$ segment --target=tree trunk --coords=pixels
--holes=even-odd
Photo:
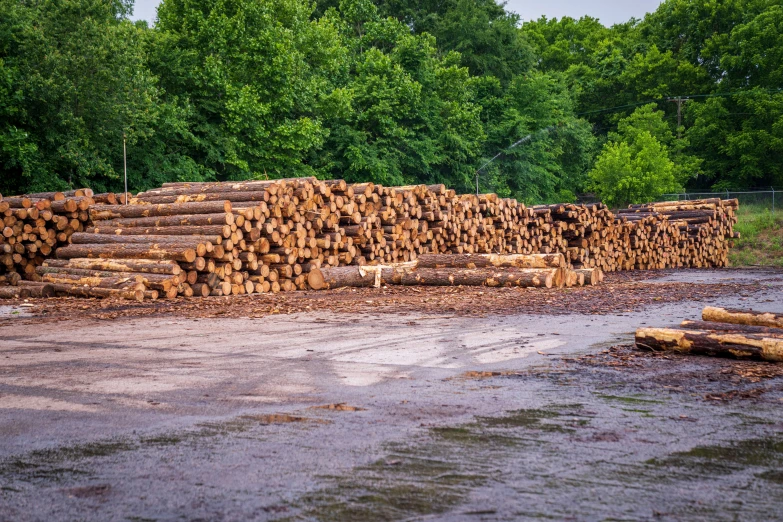
[[[58,259],[83,258],[98,258],[111,259],[115,258],[128,259],[149,259],[182,261],[190,263],[196,259],[196,250],[192,248],[181,247],[163,248],[157,248],[144,245],[130,245],[126,244],[114,245],[90,244],[64,246],[56,251]]]
[[[214,214],[223,212],[230,213],[233,207],[230,202],[222,201],[209,202],[153,205],[93,205],[90,210],[90,217],[94,221],[113,219],[142,218],[148,217]]]
[[[702,320],[708,321],[737,324],[783,328],[783,314],[768,312],[761,312],[749,310],[733,309],[727,309],[715,307],[705,307],[702,313]]]
[[[463,268],[470,269],[492,267],[524,268],[546,268],[561,267],[566,265],[564,255],[559,254],[509,254],[505,255],[495,254],[420,254],[417,259],[418,267],[423,268]]]
[[[744,334],[711,332],[665,328],[639,328],[636,333],[636,344],[641,347],[656,350],[665,350],[706,355],[761,359],[776,362],[783,362],[783,339],[769,337],[763,334]]]
[[[95,270],[146,273],[153,274],[178,275],[182,272],[182,268],[174,261],[149,260],[145,259],[113,259],[109,260],[80,258],[74,258],[70,259],[48,259],[43,266]]]

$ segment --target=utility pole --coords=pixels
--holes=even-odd
[[[126,134],[127,133],[123,132],[123,146],[124,168],[124,182],[125,190],[124,199],[126,206],[128,203],[128,193],[127,170],[127,164],[126,141]]]
[[[678,139],[681,138],[681,133],[680,129],[682,125],[682,107],[683,103],[687,102],[687,98],[679,97],[667,100],[671,102],[677,104],[677,109],[678,131]]]

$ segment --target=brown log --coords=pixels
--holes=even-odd
[[[143,245],[127,244],[113,245],[91,244],[81,244],[63,247],[57,250],[57,257],[61,259],[82,258],[96,258],[111,259],[116,258],[135,259],[177,260],[175,261],[193,262],[196,258],[196,249],[183,247],[173,248],[156,248]]]
[[[232,209],[231,203],[227,201],[218,201],[214,202],[187,203],[175,204],[145,205],[93,205],[90,210],[90,216],[93,221],[101,220],[171,216],[185,216],[224,213],[230,213]]]
[[[231,213],[218,213],[216,214],[184,215],[153,217],[131,218],[112,219],[108,220],[95,222],[96,227],[127,228],[152,227],[178,227],[201,226],[226,225],[233,225],[235,221],[235,216]]]
[[[208,225],[204,226],[176,226],[154,227],[106,227],[102,226],[96,227],[89,227],[84,231],[91,234],[111,234],[120,236],[133,235],[171,235],[175,236],[204,235],[221,236],[225,238],[231,237],[232,230],[230,225]]]
[[[698,330],[728,333],[753,334],[761,334],[772,337],[778,337],[783,338],[783,328],[724,323],[707,321],[684,320],[680,323],[682,327],[689,330]]]
[[[396,284],[410,286],[424,285],[429,286],[473,286],[506,287],[510,286],[525,287],[541,287],[550,288],[555,284],[559,273],[559,269],[517,269],[513,270],[491,269],[442,269],[418,268],[416,269],[393,269],[390,277],[384,277],[384,281],[388,284]]]
[[[466,269],[493,267],[530,268],[549,268],[565,266],[567,262],[561,253],[555,254],[532,254],[528,255],[516,254],[425,254],[417,256],[418,267],[425,268],[468,268]]]
[[[783,314],[779,313],[736,309],[727,309],[707,306],[703,309],[702,318],[705,321],[761,326],[765,326],[779,328],[783,328]]]
[[[21,297],[21,288],[16,286],[0,286],[0,299],[17,299]]]
[[[178,275],[182,272],[182,268],[174,261],[138,259],[112,259],[108,260],[102,259],[72,258],[70,259],[49,259],[45,261],[44,266],[59,267],[67,267],[90,270],[147,273],[151,274]]]
[[[86,286],[63,284],[51,284],[58,295],[63,295],[80,297],[117,298],[130,299],[140,301],[147,299],[157,299],[158,295],[158,291],[139,291],[141,290],[131,291],[102,288],[94,288]]]
[[[135,235],[121,236],[105,234],[99,234],[81,233],[77,232],[71,235],[71,243],[76,244],[162,244],[173,246],[176,245],[182,246],[183,245],[195,248],[195,245],[208,243],[217,244],[221,244],[223,240],[223,236],[211,236],[193,235],[183,236],[175,235],[171,236],[167,235]]]
[[[783,339],[770,337],[763,334],[714,333],[695,330],[664,328],[639,328],[636,333],[636,346],[653,350],[667,350],[676,352],[728,357],[760,359],[776,362],[783,362]]]

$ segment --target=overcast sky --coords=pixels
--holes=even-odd
[[[648,12],[655,10],[661,2],[660,0],[549,0],[542,1],[524,0],[508,0],[506,8],[519,14],[523,20],[534,20],[545,14],[548,18],[568,16],[578,18],[584,15],[589,15],[598,19],[607,26],[612,24],[626,21],[632,17],[641,18]],[[156,10],[159,0],[136,0],[133,19],[144,19],[152,23],[156,16]]]

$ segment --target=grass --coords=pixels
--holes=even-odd
[[[783,268],[783,210],[777,210],[773,213],[769,207],[754,205],[740,205],[738,213],[738,222],[734,230],[740,232],[741,238],[734,241],[734,247],[730,251],[730,261],[732,266],[766,266]]]

